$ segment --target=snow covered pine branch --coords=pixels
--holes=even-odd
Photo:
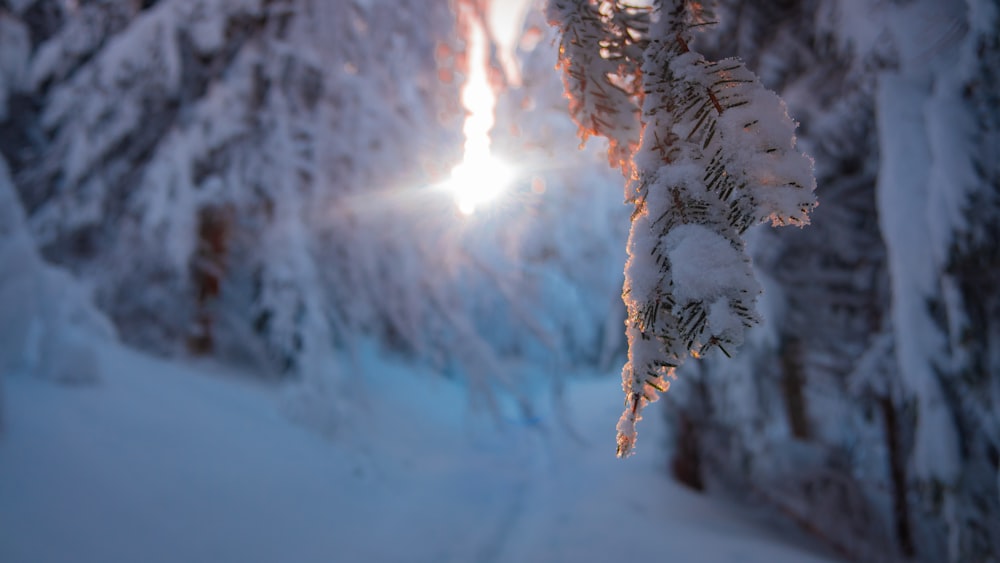
[[[710,62],[691,48],[694,30],[709,23],[710,13],[701,3],[684,0],[657,0],[651,9],[633,7],[617,1],[583,0],[550,0],[547,18],[561,30],[560,61],[572,113],[584,138],[594,134],[609,137],[611,161],[618,160],[629,176],[624,197],[633,205],[623,297],[627,307],[628,360],[622,372],[626,408],[617,426],[618,457],[632,454],[643,408],[669,387],[669,380],[689,354],[697,358],[715,347],[724,353],[743,342],[744,331],[760,321],[755,304],[761,289],[753,274],[743,237],[749,227],[768,220],[773,225],[805,225],[816,202],[812,160],[795,149],[795,124],[788,115],[784,102],[737,59]],[[630,147],[628,163],[622,156],[623,147]],[[642,131],[637,147],[632,131]]]

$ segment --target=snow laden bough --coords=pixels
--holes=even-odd
[[[552,0],[548,18],[562,30],[561,67],[570,71],[576,58],[615,55],[618,69],[630,75],[602,74],[599,85],[569,78],[565,82],[572,107],[579,107],[581,98],[613,89],[634,94],[629,101],[641,101],[639,114],[601,102],[592,104],[597,115],[577,120],[583,136],[631,130],[626,126],[594,128],[590,123],[636,118],[642,138],[624,169],[630,171],[625,197],[633,206],[623,296],[627,309],[628,358],[622,374],[626,408],[617,425],[617,453],[620,458],[632,454],[643,408],[669,388],[669,381],[688,355],[699,357],[715,347],[725,354],[742,343],[745,330],[760,322],[755,303],[761,289],[754,276],[743,236],[751,226],[768,221],[773,225],[805,225],[816,202],[812,159],[795,149],[795,126],[782,101],[736,58],[710,62],[691,48],[694,30],[711,22],[711,13],[700,3],[677,0],[656,1],[651,11],[611,1],[585,0]],[[624,41],[639,48],[610,52],[604,46]],[[612,139],[616,151],[629,139]],[[638,51],[642,61],[624,60]]]

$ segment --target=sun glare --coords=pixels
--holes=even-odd
[[[488,153],[471,159],[467,152],[465,160],[454,168],[449,179],[446,183],[446,187],[452,194],[460,211],[467,215],[474,213],[477,208],[497,198],[507,187],[513,178],[513,170],[505,163],[497,159]]]
[[[468,78],[462,94],[462,103],[468,113],[463,128],[465,141],[463,161],[453,169],[450,177],[443,185],[451,193],[460,211],[467,215],[474,213],[477,208],[497,198],[508,186],[514,178],[514,169],[491,154],[489,134],[495,123],[494,113],[496,98],[489,83],[486,68],[486,36],[479,23],[472,25],[469,40],[468,65]]]

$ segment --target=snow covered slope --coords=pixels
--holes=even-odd
[[[412,373],[406,366],[370,358],[362,361],[372,373],[366,380],[390,394],[370,395],[353,409],[368,416],[343,421],[329,436],[290,421],[286,413],[298,403],[274,387],[252,386],[210,367],[165,363],[116,346],[98,350],[103,372],[99,384],[69,387],[22,375],[6,378],[7,425],[0,439],[0,561],[7,563],[219,562],[446,561],[663,561],[807,562],[824,560],[789,545],[723,506],[671,484],[653,454],[625,462],[616,460],[606,438],[618,408],[615,377],[572,382],[567,398],[577,421],[576,438],[550,421],[549,412],[527,421],[510,415],[497,424],[471,413],[464,390],[450,381]],[[657,417],[650,417],[649,445],[659,442]]]

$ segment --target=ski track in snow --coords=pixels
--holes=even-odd
[[[644,426],[638,455],[626,461],[614,459],[613,426],[619,405],[616,379],[584,379],[570,386],[568,400],[584,444],[568,438],[566,430],[554,424],[527,425],[510,416],[499,426],[471,412],[459,385],[369,357],[375,383],[369,389],[383,389],[329,437],[291,421],[282,412],[279,392],[216,374],[208,367],[165,363],[115,346],[101,350],[104,378],[94,386],[64,387],[22,375],[5,378],[5,432],[0,435],[0,563],[231,562],[558,562],[655,561],[792,562],[829,561],[791,545],[717,501],[689,492],[666,479],[658,417],[652,410]]]

